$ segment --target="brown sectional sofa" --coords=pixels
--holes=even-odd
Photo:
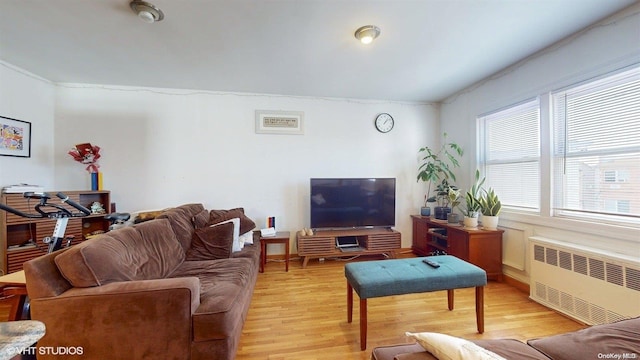
[[[109,232],[75,246],[30,261],[24,265],[32,319],[43,321],[46,326],[46,334],[38,343],[38,347],[74,347],[75,359],[79,348],[83,359],[234,359],[256,281],[259,265],[260,245],[246,244],[242,250],[231,253],[230,247],[214,245],[213,253],[226,254],[210,260],[206,258],[207,249],[194,249],[197,235],[207,228],[210,218],[233,217],[244,210],[236,209],[229,214],[225,211],[206,211],[202,204],[187,204],[164,212],[154,220]],[[219,226],[217,231],[228,236],[229,227]],[[38,359],[66,357],[58,355],[44,356],[39,354]]]
[[[481,352],[485,349],[506,359],[530,360],[619,359],[640,359],[640,318],[634,318],[608,324],[596,325],[588,328],[564,334],[529,340],[525,343],[514,339],[470,340],[472,344],[478,345],[481,349],[474,350],[479,358],[485,358]],[[373,350],[371,360],[438,360],[438,356],[434,354],[440,352],[443,359],[458,359],[461,349],[454,346],[447,347],[440,344],[416,343],[378,347]],[[476,354],[467,353],[464,359],[476,358]],[[428,347],[433,353],[426,350]]]

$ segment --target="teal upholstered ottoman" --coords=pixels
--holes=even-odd
[[[487,282],[486,272],[480,268],[450,255],[426,257],[349,263],[345,265],[345,275],[348,289],[347,296],[348,322],[352,323],[353,301],[353,289],[360,296],[360,335],[361,349],[366,350],[367,322],[367,298],[447,290],[449,310],[453,310],[454,299],[453,294],[454,289],[476,287],[476,316],[478,333],[484,333],[484,302],[483,289]],[[434,268],[424,263],[425,258],[440,264],[439,268]]]

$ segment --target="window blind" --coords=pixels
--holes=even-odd
[[[525,209],[539,210],[540,186],[540,119],[539,100],[535,99],[479,118],[481,131],[481,162],[486,178],[485,188],[493,188],[504,206]]]
[[[605,220],[637,222],[640,217],[640,67],[629,70],[552,94],[554,140],[553,177],[554,186],[553,205],[553,214],[559,216],[574,216]]]

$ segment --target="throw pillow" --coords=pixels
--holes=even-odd
[[[213,225],[212,226],[229,223],[233,223],[234,226],[232,248],[232,252],[237,252],[243,249],[244,244],[240,242],[239,232],[240,226],[240,219],[238,218],[233,218]]]
[[[235,209],[223,210],[210,210],[209,224],[217,223],[234,218],[240,218],[240,226],[239,233],[243,234],[254,229],[257,225],[251,219],[244,214],[244,208],[233,208]]]
[[[216,224],[204,228],[196,229],[192,240],[191,247],[188,251],[185,259],[191,261],[203,260],[222,259],[231,257],[234,237],[234,226],[233,222],[224,222],[226,223]]]
[[[254,234],[253,229],[241,235],[240,236],[240,241],[244,244],[253,244],[253,238]]]
[[[440,360],[506,360],[506,359],[467,340],[440,333],[422,332],[424,333],[413,333],[407,332],[406,335],[414,339],[424,348]]]
[[[241,251],[244,246],[244,244],[240,239],[240,235],[239,237],[241,226],[241,222],[240,218],[234,218],[226,221],[227,222],[231,222],[234,224],[233,245],[232,252],[236,252]]]
[[[195,229],[205,228],[207,225],[209,221],[209,213],[206,209],[201,211],[195,215],[193,217],[191,220],[193,225]]]

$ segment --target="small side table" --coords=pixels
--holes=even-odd
[[[4,275],[5,276],[0,276],[0,302],[10,304],[11,307],[8,319],[10,321],[24,320],[28,319],[29,304],[27,298],[26,283],[24,270]]]
[[[261,252],[260,272],[263,273],[266,262],[267,256],[267,252],[266,252],[268,244],[285,244],[285,256],[286,272],[288,272],[290,254],[289,250],[290,232],[288,231],[283,231],[281,232],[276,232],[275,236],[260,236]]]

